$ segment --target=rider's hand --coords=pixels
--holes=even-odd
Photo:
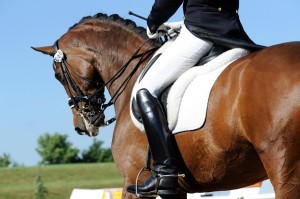
[[[182,27],[184,23],[183,21],[178,21],[180,22],[171,22],[162,24],[155,33],[151,33],[150,29],[148,27],[147,30],[147,34],[150,39],[155,39],[159,37],[163,36],[167,34],[171,36],[171,37],[176,35],[179,34]]]
[[[164,25],[166,24],[162,24],[157,30],[155,33],[152,33],[148,27],[147,30],[147,34],[150,39],[155,39],[160,37],[163,36],[168,33],[168,28]]]
[[[171,36],[175,35],[179,33],[184,23],[182,22],[184,21],[178,21],[180,22],[176,22],[164,23],[165,27],[166,26],[168,30],[168,34]]]

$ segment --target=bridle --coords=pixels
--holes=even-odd
[[[97,126],[101,127],[102,126],[106,126],[110,124],[115,121],[115,117],[105,122],[104,119],[105,117],[104,112],[106,108],[113,104],[104,104],[106,100],[104,93],[104,89],[105,87],[104,83],[100,82],[96,82],[92,80],[82,76],[76,72],[72,66],[67,62],[67,58],[65,54],[59,49],[58,44],[58,40],[54,43],[55,52],[53,66],[54,67],[56,66],[55,63],[59,63],[61,67],[62,73],[66,81],[67,87],[70,94],[70,98],[68,100],[68,104],[71,109],[75,108],[78,113],[83,116],[86,116],[91,124],[94,124],[97,118],[102,117],[104,120],[98,121]],[[98,88],[94,93],[90,94],[86,94],[77,86],[72,77],[70,73],[68,67],[72,70],[76,76],[85,81],[87,81],[95,85]],[[76,94],[72,95],[71,89]],[[79,103],[85,104],[79,107]],[[96,109],[92,107],[99,107]]]
[[[112,105],[114,100],[116,100],[123,91],[131,78],[137,70],[140,65],[160,47],[155,47],[144,52],[140,54],[138,53],[141,49],[149,40],[142,44],[142,45],[134,54],[120,69],[109,81],[104,84],[103,82],[96,82],[92,80],[82,76],[76,72],[72,66],[67,62],[67,58],[65,54],[60,50],[58,44],[58,40],[54,43],[55,52],[53,66],[54,68],[56,63],[59,63],[61,67],[62,73],[66,81],[67,87],[71,97],[68,100],[68,104],[71,109],[75,108],[78,113],[83,117],[86,116],[92,125],[96,119],[100,117],[103,118],[97,125],[99,127],[106,126],[112,123],[116,120],[116,116],[106,121],[104,121],[105,116],[104,112],[106,108]],[[104,88],[109,84],[111,84],[122,75],[133,59],[140,58],[138,62],[128,76],[117,90],[115,94],[111,98],[109,102],[105,104],[106,99],[104,93]],[[90,94],[84,94],[74,81],[69,71],[68,67],[72,70],[74,74],[80,78],[93,84],[99,88],[94,93]],[[74,96],[72,95],[71,88],[76,95]],[[79,106],[80,102],[85,105]],[[97,107],[96,111],[93,107]]]

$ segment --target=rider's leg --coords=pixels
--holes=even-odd
[[[147,72],[136,88],[136,99],[141,115],[154,161],[154,168],[150,177],[144,181],[142,185],[138,187],[138,192],[144,196],[153,197],[157,194],[164,195],[173,195],[177,193],[178,180],[177,173],[177,168],[174,155],[172,152],[170,141],[170,131],[165,117],[157,99],[157,95],[169,85],[184,72],[191,67],[203,56],[209,51],[212,46],[212,43],[200,39],[191,34],[185,27],[183,27],[179,36],[170,47],[168,47],[155,63],[151,67]],[[127,188],[127,192],[136,193],[136,185],[132,185]]]
[[[142,185],[138,187],[138,191],[141,195],[154,196],[158,193],[162,195],[172,195],[177,194],[177,168],[175,162],[175,158],[171,148],[171,140],[170,136],[172,136],[168,128],[166,119],[162,110],[156,98],[151,95],[147,89],[141,89],[137,94],[136,98],[137,104],[140,110],[141,117],[143,122],[151,151],[154,161],[154,168],[151,175]],[[132,185],[127,188],[127,191],[134,193],[136,192],[136,186]],[[158,177],[159,174],[162,177]]]
[[[183,73],[193,66],[198,62],[200,58],[207,54],[212,47],[212,42],[200,39],[194,36],[184,25],[178,37],[165,49],[161,55],[153,64],[150,68],[142,78],[139,83],[135,88],[134,93],[143,88],[148,89],[151,94],[156,97],[166,88],[172,83]]]

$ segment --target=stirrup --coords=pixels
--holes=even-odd
[[[136,196],[139,198],[144,198],[142,197],[147,198],[145,197],[151,198],[153,197],[154,198],[158,197],[158,189],[157,191],[158,186],[155,187],[155,193],[157,194],[150,194],[144,195],[138,192],[138,184],[139,178],[142,173],[146,171],[151,171],[149,172],[153,171],[149,168],[145,167],[143,167],[139,172],[136,178]],[[168,174],[164,175],[162,174],[158,174],[158,178],[160,179],[164,177],[185,177],[185,174]]]
[[[153,198],[151,197],[155,198],[159,196],[156,194],[150,194],[144,195],[138,192],[138,184],[139,178],[142,173],[146,171],[150,171],[151,173],[151,169],[146,167],[143,167],[139,172],[136,178],[136,184],[135,182],[136,186],[136,195],[139,199],[140,198],[146,197],[151,198],[149,197]],[[156,192],[157,194],[157,189]]]

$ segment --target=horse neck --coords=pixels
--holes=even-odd
[[[100,62],[99,64],[98,70],[103,80],[107,85],[108,92],[114,99],[115,111],[117,115],[120,111],[118,110],[123,110],[125,106],[129,103],[133,87],[139,75],[151,57],[148,53],[146,58],[142,57],[131,59],[136,55],[141,55],[149,50],[154,48],[153,44],[149,42],[144,38],[138,35],[134,35],[133,33],[129,34],[128,31],[123,35],[118,32],[118,37],[107,37],[107,39],[111,41],[105,41],[111,45],[104,46],[99,57]],[[120,76],[116,76],[125,65],[127,65],[125,70],[121,74]],[[139,65],[135,73],[131,74],[135,68]],[[126,79],[131,78],[128,80]]]

